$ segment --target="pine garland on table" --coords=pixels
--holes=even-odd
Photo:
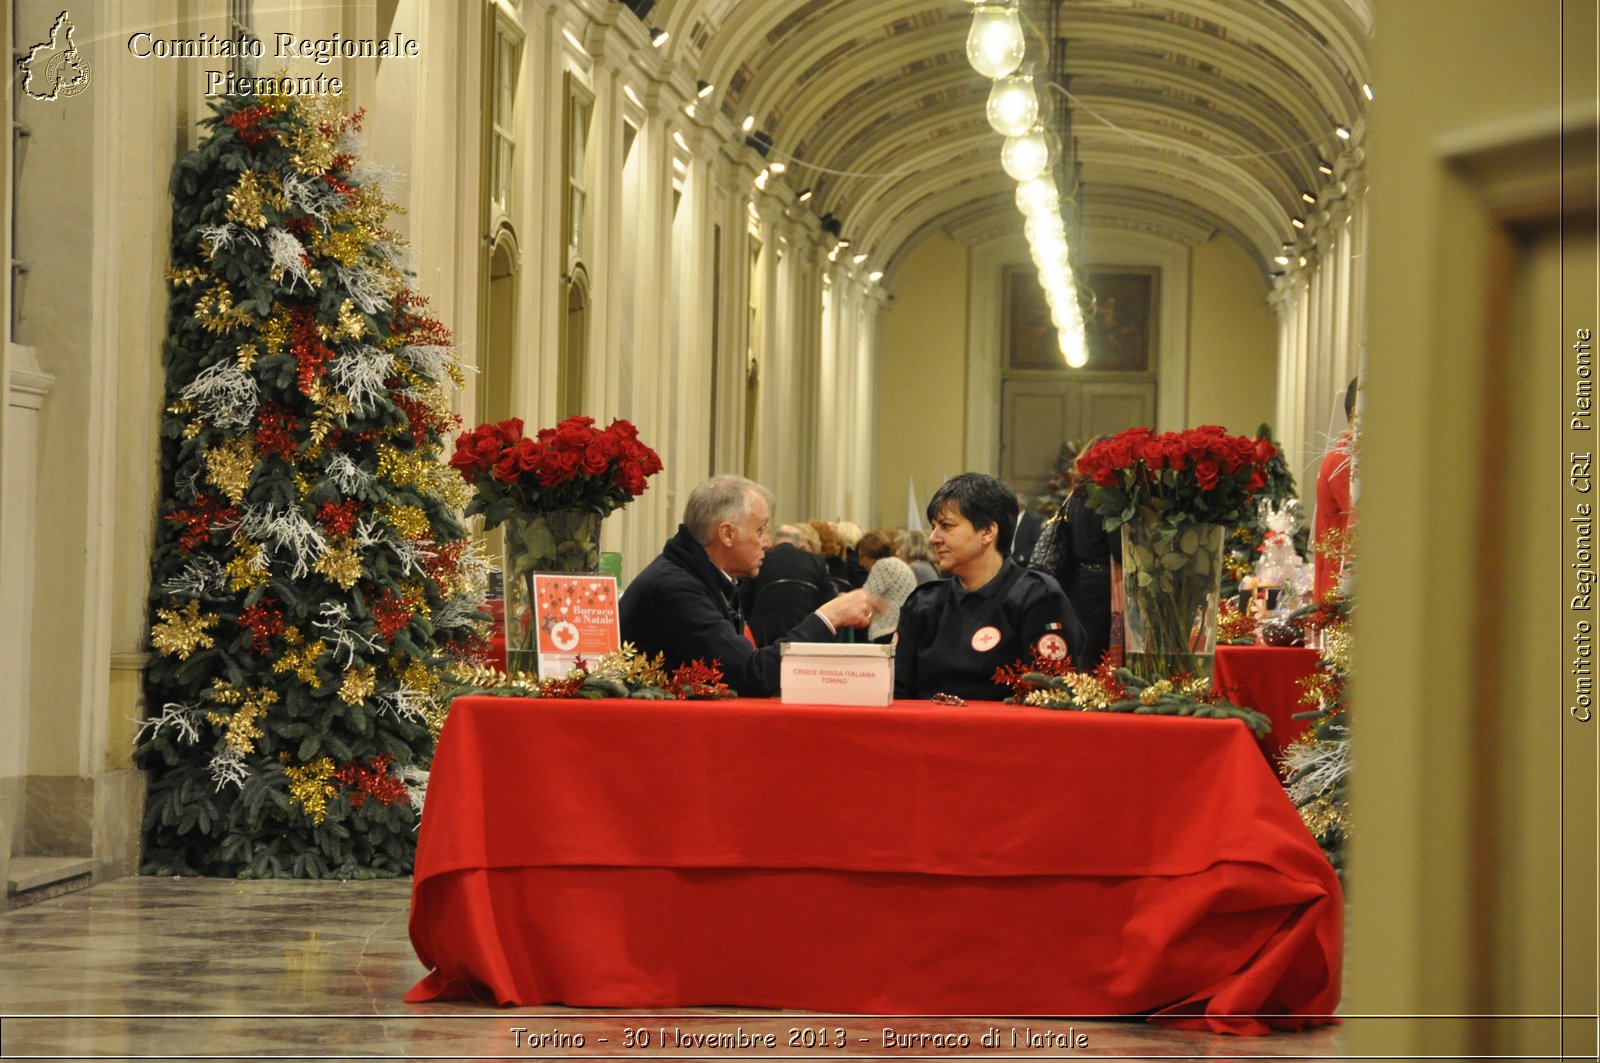
[[[328,97],[217,97],[207,139],[175,167],[165,411],[161,424],[161,485],[150,597],[153,624],[146,690],[151,713],[139,730],[135,757],[151,778],[144,823],[144,872],[259,877],[364,877],[406,874],[412,867],[421,789],[447,705],[444,672],[452,659],[483,652],[481,601],[488,563],[471,548],[459,516],[467,488],[440,460],[443,441],[458,425],[450,400],[463,375],[448,333],[407,285],[400,240],[388,229],[384,173],[357,158],[360,115],[348,116]]]

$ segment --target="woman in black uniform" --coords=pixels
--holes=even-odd
[[[1077,657],[1085,635],[1059,584],[1050,575],[1021,568],[1008,557],[1017,516],[1015,496],[1000,479],[983,474],[966,472],[941,485],[926,509],[933,530],[928,537],[944,579],[918,587],[901,608],[895,667],[895,697],[923,699],[939,693],[977,700],[1003,700],[1010,689],[992,682],[996,668],[1031,659],[1034,650],[1055,658]]]

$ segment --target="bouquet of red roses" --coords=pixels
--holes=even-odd
[[[1175,527],[1186,522],[1235,526],[1248,517],[1252,496],[1267,484],[1268,466],[1278,450],[1270,439],[1230,435],[1221,426],[1209,425],[1185,431],[1156,434],[1144,427],[1130,429],[1096,444],[1079,458],[1078,468],[1089,482],[1088,506],[1103,518],[1108,532],[1136,519]]]
[[[484,424],[459,436],[450,463],[477,492],[465,511],[467,516],[483,514],[485,530],[495,527],[517,512],[545,512],[566,509],[590,509],[603,517],[647,490],[647,478],[662,470],[662,461],[654,450],[639,440],[636,426],[619,418],[604,429],[596,428],[593,418],[574,415],[553,428],[541,429],[534,437],[524,437],[522,420],[515,418],[493,424]]]

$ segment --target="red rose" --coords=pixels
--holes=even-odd
[[[492,426],[486,425],[479,428],[480,433],[488,428],[488,435],[499,440],[502,445],[512,445],[523,438],[523,421],[519,418],[512,418]]]
[[[611,463],[611,456],[606,453],[605,448],[598,438],[590,443],[583,453],[582,468],[585,473],[592,475],[599,475],[604,473]]]
[[[1205,458],[1195,462],[1195,473],[1197,481],[1203,491],[1212,491],[1217,486],[1219,470],[1217,463],[1209,458]]]

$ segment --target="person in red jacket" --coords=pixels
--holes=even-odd
[[[1336,585],[1342,568],[1353,511],[1351,479],[1352,463],[1352,428],[1347,427],[1325,454],[1317,477],[1314,528],[1314,600],[1320,603]],[[1344,403],[1347,425],[1352,425],[1358,380],[1352,379],[1347,388]]]

